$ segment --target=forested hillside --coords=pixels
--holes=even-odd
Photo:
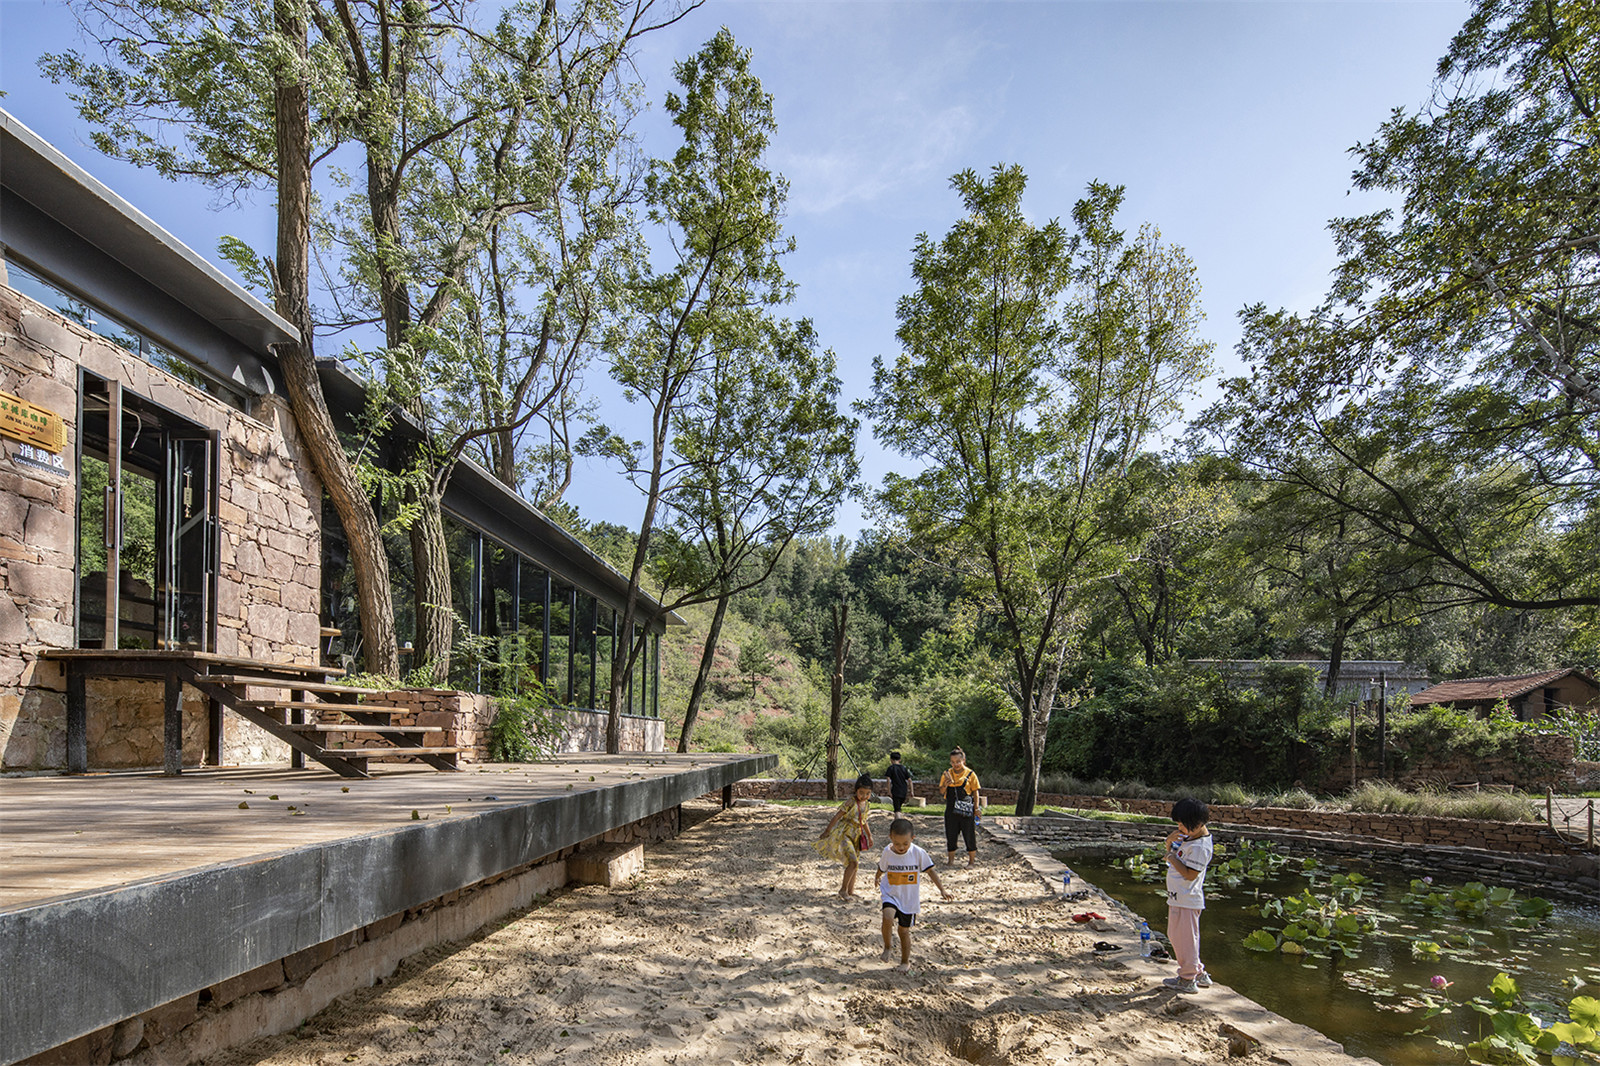
[[[1302,609],[1310,592],[1259,543],[1258,515],[1246,489],[1151,463],[1150,476],[1185,481],[1187,491],[1229,502],[1204,509],[1204,520],[1150,534],[1138,565],[1115,577],[1097,600],[1085,662],[1066,682],[1042,765],[1044,774],[1187,782],[1205,780],[1284,786],[1306,775],[1305,739],[1319,728],[1341,729],[1347,705],[1328,702],[1305,670],[1279,670],[1259,692],[1236,692],[1185,665],[1192,658],[1326,658],[1330,626]],[[854,773],[859,765],[881,774],[889,750],[900,749],[920,775],[936,774],[950,745],[963,744],[975,764],[1008,777],[1023,769],[1016,711],[983,644],[982,613],[960,581],[934,559],[888,537],[868,535],[852,543],[841,538],[800,541],[785,552],[769,582],[734,599],[692,745],[693,750],[773,752],[781,757],[778,775],[822,776],[833,652],[832,606],[850,602],[841,773]],[[1462,607],[1420,623],[1397,625],[1386,615],[1354,630],[1344,650],[1349,659],[1397,659],[1426,665],[1433,677],[1517,672],[1596,657],[1592,633],[1574,620],[1547,612]],[[680,612],[688,625],[669,629],[663,647],[661,704],[671,748],[678,738],[711,612],[708,604]],[[615,524],[588,524],[566,514],[592,547],[613,560],[631,557],[632,537]],[[1153,734],[1184,740],[1179,750],[1146,750],[1145,739]]]

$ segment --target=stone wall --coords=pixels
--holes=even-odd
[[[1391,747],[1386,766],[1380,767],[1375,751],[1358,752],[1357,775],[1358,780],[1387,780],[1402,788],[1411,789],[1473,784],[1508,787],[1530,792],[1565,791],[1575,789],[1575,744],[1570,736],[1553,733],[1521,733],[1517,738],[1517,755],[1474,756],[1469,753],[1410,752],[1398,745]],[[1350,757],[1347,750],[1315,787],[1325,791],[1336,791],[1351,787]]]
[[[439,726],[441,733],[424,734],[424,747],[460,747],[472,749],[459,755],[463,761],[487,762],[491,757],[491,726],[498,711],[494,697],[454,690],[405,689],[388,691],[364,698],[372,704],[411,708],[408,714],[391,716],[392,725]],[[562,710],[553,713],[562,732],[556,750],[561,753],[605,752],[606,714],[585,710]],[[662,719],[622,716],[622,752],[664,752],[664,723]],[[382,742],[377,734],[350,733],[344,740],[353,746]],[[339,715],[330,713],[320,716],[323,722],[333,722]]]
[[[495,714],[495,703],[491,697],[463,691],[431,689],[402,689],[388,691],[364,698],[366,703],[410,708],[409,713],[391,716],[390,723],[399,726],[432,726],[440,728],[440,733],[423,734],[423,747],[464,747],[472,750],[460,754],[461,761],[487,761],[489,757],[490,734],[489,729]],[[354,747],[383,743],[383,738],[377,734],[352,733],[345,735],[344,742]],[[330,723],[339,717],[336,713],[323,713],[320,720]],[[397,762],[416,762],[413,758]],[[332,694],[324,699],[335,699]]]
[[[557,750],[564,753],[581,752],[602,752],[606,750],[607,715],[601,712],[586,710],[562,711],[563,735]],[[663,719],[623,715],[621,719],[621,752],[665,752],[665,724]]]
[[[77,496],[75,461],[77,368],[122,382],[126,394],[145,398],[220,434],[218,519],[220,536],[217,605],[219,653],[290,662],[318,661],[321,487],[312,471],[284,399],[265,396],[247,416],[0,283],[0,389],[62,414],[68,430],[59,468],[29,461],[18,442],[0,439],[0,768],[7,770],[59,769],[65,766],[65,685],[59,666],[37,659],[41,650],[74,646]],[[152,767],[162,765],[160,683],[116,681],[90,687],[90,767],[99,768]],[[230,714],[223,760],[232,764],[286,760],[288,748]],[[205,749],[203,704],[186,701],[185,762],[196,765]]]
[[[126,1062],[130,1064],[180,1064],[209,1062],[234,1045],[292,1029],[346,993],[384,980],[407,957],[442,943],[463,938],[567,883],[566,858],[582,849],[601,843],[651,842],[674,838],[681,829],[680,809],[674,807],[464,888],[252,970],[23,1061],[28,1066],[78,1066]]]
[[[1517,823],[1421,816],[1234,806],[1210,804],[1212,822],[1233,825],[1256,826],[1363,836],[1423,847],[1459,847],[1528,854],[1566,854],[1579,850],[1541,823]],[[1169,817],[1172,801],[1039,793],[1038,805],[1083,810],[1104,810]],[[746,779],[733,785],[735,797],[771,799],[824,799],[825,781]],[[1015,804],[1017,793],[1011,789],[985,789],[982,793],[989,804]],[[842,780],[837,783],[837,796],[849,797],[853,781]],[[887,795],[887,780],[874,781],[875,795]],[[917,793],[931,798],[932,789],[924,783]]]

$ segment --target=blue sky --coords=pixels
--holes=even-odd
[[[1036,219],[1067,218],[1090,179],[1127,186],[1122,218],[1129,233],[1148,220],[1194,258],[1221,370],[1233,370],[1237,310],[1249,303],[1305,308],[1321,297],[1334,261],[1326,220],[1375,206],[1349,191],[1350,146],[1370,136],[1393,107],[1415,108],[1427,99],[1435,63],[1469,10],[1457,0],[1350,2],[1155,0],[947,3],[712,0],[681,23],[647,40],[637,59],[654,110],[636,126],[648,155],[668,155],[676,146],[658,104],[672,84],[670,67],[725,25],[754,53],[754,68],[774,98],[778,124],[769,161],[791,181],[788,226],[799,246],[785,265],[800,289],[791,313],[815,320],[822,343],[836,352],[847,397],[869,392],[873,356],[896,354],[895,302],[910,289],[910,249],[917,233],[943,234],[960,208],[948,179],[961,169],[1020,163],[1030,178],[1024,206]],[[40,78],[34,60],[43,52],[79,46],[75,21],[58,0],[0,0],[0,86],[3,106],[198,251],[213,255],[220,235],[233,234],[261,247],[271,247],[270,198],[203,211],[210,194],[174,186],[96,153],[62,88]],[[637,525],[638,501],[618,475],[598,465],[582,469],[569,497],[586,517]],[[871,485],[902,461],[878,449],[862,426],[863,478]],[[867,521],[859,503],[842,510],[836,531],[853,537]],[[626,426],[630,415],[607,390],[600,390],[604,417]]]

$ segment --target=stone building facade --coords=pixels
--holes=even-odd
[[[209,651],[288,662],[315,662],[317,654],[321,485],[301,455],[299,436],[285,402],[275,395],[260,397],[249,415],[230,407],[16,290],[0,277],[0,390],[63,416],[65,457],[77,449],[77,379],[86,371],[216,434],[217,450],[215,645]],[[72,461],[57,467],[19,440],[0,441],[0,588],[0,756],[5,770],[59,769],[65,762],[64,684],[60,666],[38,658],[44,649],[73,647],[79,582],[78,473]],[[94,710],[89,719],[90,765],[106,769],[159,766],[163,760],[159,682],[102,681],[89,684]],[[282,761],[288,754],[283,744],[241,721],[226,732],[225,762]],[[199,761],[207,725],[204,702],[190,692],[185,701],[185,753],[191,764]]]
[[[0,114],[0,472],[0,772],[163,768],[170,772],[214,758],[227,765],[282,763],[305,732],[279,716],[304,713],[305,697],[239,681],[226,714],[215,684],[207,699],[177,679],[195,674],[259,676],[258,668],[309,667],[309,678],[360,668],[361,635],[348,544],[306,452],[281,384],[276,347],[296,340],[293,326],[5,111]],[[605,696],[628,580],[489,472],[463,458],[443,500],[457,618],[480,650],[456,657],[450,683],[474,691],[457,696],[426,692],[400,702],[439,701],[400,724],[437,726],[428,746],[460,747],[465,758],[485,755],[496,693],[527,673],[574,714],[591,709]],[[641,642],[623,698],[625,742],[660,750],[659,637],[673,617],[646,595],[633,635]],[[369,399],[366,384],[333,359],[317,365],[336,430],[355,434]],[[415,443],[404,424],[373,442],[377,462],[401,463]],[[389,551],[397,604],[412,596],[411,555]],[[80,656],[71,677],[87,677],[82,705],[70,699],[61,653]],[[109,680],[106,674],[167,672],[177,693],[169,708],[163,680]],[[567,740],[587,748],[600,734],[585,721]],[[397,650],[406,655],[411,637],[397,611]],[[397,503],[379,498],[374,504],[388,516]]]

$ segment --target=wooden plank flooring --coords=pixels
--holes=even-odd
[[[485,807],[515,804],[749,758],[740,754],[635,754],[616,755],[576,754],[537,764],[467,764],[462,773],[444,775],[430,768],[375,766],[372,779],[341,779],[324,769],[232,768],[189,770],[179,777],[165,777],[158,772],[0,778],[0,912],[58,896],[164,876],[180,871],[403,826],[417,818],[454,818]]]

